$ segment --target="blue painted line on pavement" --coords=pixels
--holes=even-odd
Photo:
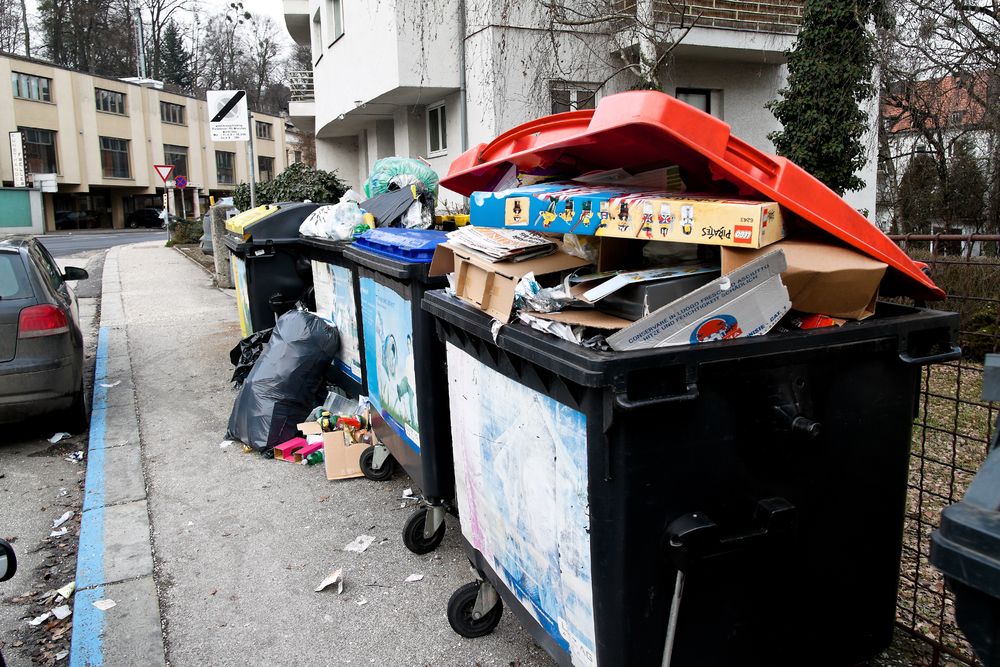
[[[104,566],[105,439],[108,390],[100,385],[106,377],[109,329],[100,327],[96,356],[94,386],[87,461],[87,470],[78,553],[72,636],[70,655],[70,667],[98,667],[103,665],[103,612],[93,606],[93,602],[103,597]]]

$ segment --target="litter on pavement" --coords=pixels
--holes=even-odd
[[[69,599],[72,595],[75,590],[75,581],[72,581],[60,588],[55,592],[64,599]]]
[[[375,536],[361,535],[344,547],[344,551],[360,553],[364,552],[375,540]]]
[[[424,574],[418,574],[414,573],[406,577],[404,581],[408,583],[411,583],[420,581],[424,578]]]
[[[53,616],[51,611],[50,611],[42,614],[27,622],[32,626],[37,626]]]
[[[113,599],[101,599],[95,601],[92,603],[94,607],[101,611],[106,611],[118,605],[116,603]]]
[[[67,511],[57,519],[53,520],[53,529],[59,528],[63,524],[69,520],[74,515],[74,511]]]
[[[338,568],[329,574],[320,584],[315,590],[315,592],[320,592],[333,585],[336,584],[337,588],[337,593],[342,594],[344,585],[343,578],[342,569]]]
[[[51,443],[55,444],[68,437],[70,437],[71,434],[67,432],[57,432],[47,440]]]
[[[62,605],[53,609],[52,612],[57,620],[62,620],[70,616],[73,613],[68,605]]]

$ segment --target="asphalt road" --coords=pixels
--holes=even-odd
[[[52,233],[38,238],[54,257],[64,257],[86,251],[103,250],[114,246],[159,240],[167,241],[167,231],[158,229],[156,230],[125,230],[101,232]]]

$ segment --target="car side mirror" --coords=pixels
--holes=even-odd
[[[11,544],[5,540],[0,539],[0,583],[13,577],[17,569],[17,563],[15,553]]]
[[[76,267],[66,267],[63,274],[63,279],[69,281],[85,280],[89,278],[89,273],[84,269]]]

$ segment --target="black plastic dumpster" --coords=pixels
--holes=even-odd
[[[274,326],[276,318],[294,306],[312,284],[311,270],[307,261],[300,255],[298,228],[304,220],[320,204],[310,203],[282,203],[254,208],[230,219],[226,223],[225,245],[233,252],[231,264],[243,337]]]
[[[514,324],[502,327],[494,343],[489,316],[439,290],[425,295],[423,308],[437,318],[439,334],[446,343],[457,500],[465,548],[483,580],[458,589],[448,603],[448,619],[458,633],[471,638],[492,632],[506,603],[538,642],[562,665],[850,665],[874,656],[889,645],[893,631],[911,430],[922,364],[955,358],[958,315],[880,303],[877,317],[835,328],[623,353],[596,352]]]
[[[432,230],[376,229],[361,235],[343,256],[356,264],[360,290],[366,378],[374,431],[381,443],[362,453],[361,469],[370,479],[385,479],[392,475],[393,457],[406,471],[422,491],[422,506],[410,517],[403,530],[404,545],[415,553],[426,553],[439,546],[445,531],[444,514],[453,510],[454,480],[443,342],[436,336],[433,318],[420,307],[426,290],[445,286],[448,279],[427,277],[435,246],[447,240],[446,234]]]
[[[954,594],[956,621],[985,667],[1000,667],[1000,448],[1000,417],[999,415],[989,456],[969,487],[963,500],[943,510],[940,528],[932,534],[930,561],[945,574],[948,585]],[[1000,354],[987,355],[983,385],[983,399],[989,401],[1000,401]]]
[[[333,379],[352,399],[367,394],[363,339],[363,330],[359,316],[362,311],[358,276],[355,263],[344,257],[344,251],[351,243],[320,238],[301,236],[300,243],[302,255],[310,261],[316,313],[334,324],[340,335],[340,348],[334,363],[335,371]]]

